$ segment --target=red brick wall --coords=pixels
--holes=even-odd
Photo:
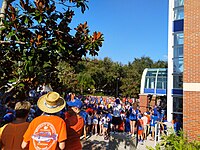
[[[148,100],[147,95],[144,94],[143,96],[142,93],[139,97],[140,101],[140,105],[139,103],[140,107],[140,109],[142,113],[147,111],[147,105],[148,107],[147,102],[148,104],[147,98]]]
[[[200,83],[200,0],[185,0],[184,3],[184,65],[183,82],[186,83]],[[190,140],[196,139],[200,140],[200,91],[184,91],[183,96],[183,131],[187,133]]]

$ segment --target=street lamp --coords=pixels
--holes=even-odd
[[[119,78],[115,79],[117,80],[116,87],[116,97],[120,96],[119,95],[118,92],[119,94],[118,90],[119,92]]]

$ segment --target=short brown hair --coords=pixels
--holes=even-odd
[[[31,107],[31,103],[27,101],[20,101],[22,102],[17,102],[15,106],[16,118],[23,118],[27,117],[27,116],[29,113]]]
[[[20,109],[30,110],[31,104],[30,102],[26,101],[20,101],[22,102],[17,102],[15,105],[15,110],[22,110]]]

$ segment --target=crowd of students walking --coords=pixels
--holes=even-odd
[[[154,140],[155,132],[155,125],[160,122],[161,126],[161,131],[164,135],[166,132],[166,125],[162,123],[167,121],[165,112],[156,107],[150,108],[145,112],[140,112],[139,104],[137,100],[129,99],[124,98],[120,100],[119,98],[106,98],[98,97],[100,98],[94,97],[87,97],[84,101],[84,105],[81,111],[85,111],[88,115],[83,115],[85,122],[86,130],[84,135],[85,139],[88,135],[94,134],[92,135],[103,136],[107,140],[111,132],[113,133],[122,132],[126,134],[127,136],[134,137],[138,136],[138,141],[142,144],[144,140],[146,140],[148,135],[150,134],[152,140]]]
[[[152,140],[154,140],[155,132],[155,125],[159,122],[161,125],[161,132],[165,134],[166,127],[163,122],[167,121],[165,113],[156,106],[145,112],[141,112],[137,100],[124,98],[122,99],[111,97],[99,97],[89,96],[83,97],[72,94],[68,94],[63,98],[56,92],[49,92],[39,97],[39,98],[36,102],[22,101],[16,103],[14,109],[7,108],[7,112],[2,119],[0,131],[0,147],[5,150],[28,149],[64,149],[77,150],[82,149],[80,138],[82,134],[85,139],[90,135],[103,136],[105,140],[109,140],[110,133],[122,132],[131,137],[138,137],[139,142],[142,144],[144,140],[146,140],[148,135],[150,134]],[[177,123],[176,128],[182,127]]]

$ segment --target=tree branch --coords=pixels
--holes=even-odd
[[[21,45],[27,44],[25,42],[17,41],[0,41],[0,44],[14,44],[12,43],[19,44],[23,44]]]

